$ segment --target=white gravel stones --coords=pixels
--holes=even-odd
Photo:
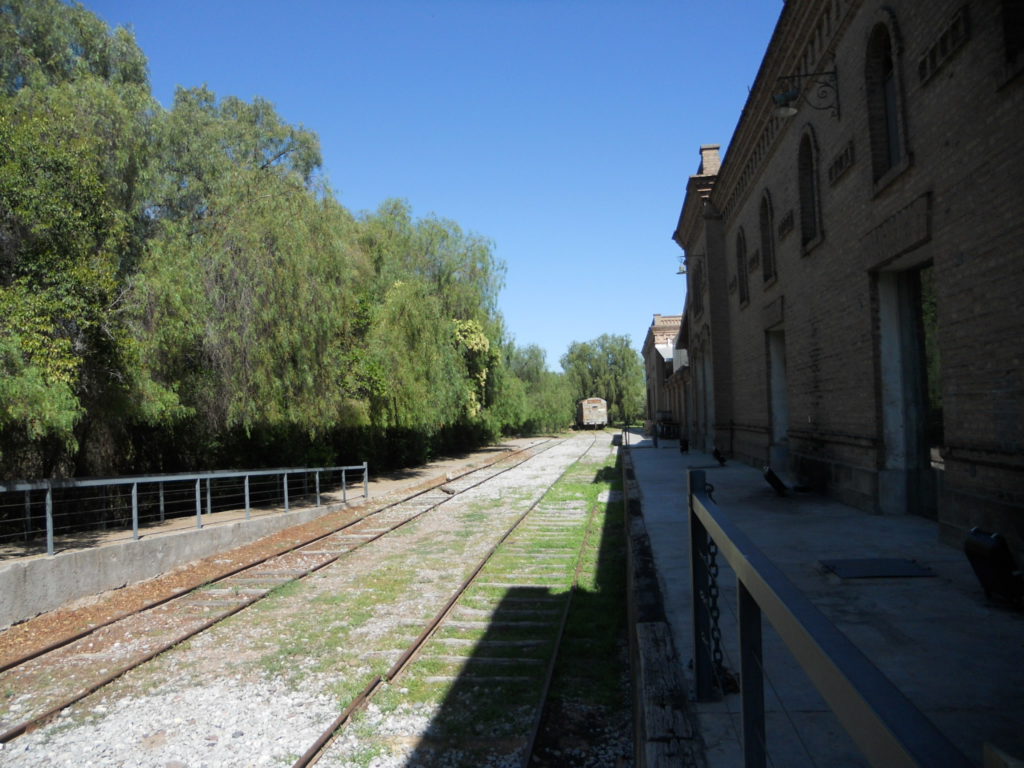
[[[0,755],[0,765],[65,767],[204,768],[291,765],[314,741],[339,712],[338,700],[327,692],[332,675],[317,669],[317,657],[311,652],[288,658],[293,679],[268,675],[259,665],[269,638],[278,638],[295,614],[308,613],[310,603],[293,600],[289,604],[240,614],[231,622],[199,635],[185,648],[164,653],[157,664],[144,665],[100,696],[89,697],[49,724],[6,745]],[[496,530],[526,509],[582,452],[590,440],[571,439],[518,467],[460,495],[395,536],[387,536],[306,579],[301,590],[304,601],[366,588],[366,574],[382,563],[423,563],[413,580],[416,589],[382,603],[362,625],[338,625],[338,631],[349,631],[353,646],[401,632],[402,616],[431,616],[458,582],[459,569],[479,558],[493,543]],[[411,709],[380,725],[405,735],[429,730],[430,713]],[[400,749],[387,757],[372,758],[374,768],[405,765]],[[488,523],[467,529],[463,516],[475,509],[486,510]],[[440,764],[460,765],[458,754],[445,755]],[[514,757],[496,759],[491,766],[515,765]],[[371,674],[366,666],[351,666],[351,675]],[[320,628],[333,626],[335,614],[325,615]],[[447,550],[461,552],[444,563]],[[346,647],[335,651],[357,653],[359,649]]]
[[[179,688],[170,681],[151,694],[127,697],[75,711],[73,718],[64,718],[8,744],[3,754],[4,765],[80,768],[97,767],[169,768],[177,764],[191,768],[222,766],[269,766],[289,764],[317,738],[324,724],[336,715],[336,703],[329,698],[293,691],[277,680],[245,684],[221,678],[204,687]]]

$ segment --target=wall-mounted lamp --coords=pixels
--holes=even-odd
[[[798,75],[779,77],[777,81],[777,91],[772,97],[775,107],[774,113],[780,117],[791,117],[798,112],[796,105],[802,95],[808,106],[818,110],[831,110],[833,117],[839,119],[839,103],[837,81],[837,72],[834,70],[826,72],[817,72]],[[811,85],[805,93],[805,81],[810,81]]]

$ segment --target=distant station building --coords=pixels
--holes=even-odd
[[[688,290],[679,341],[689,353],[689,368],[681,378],[689,444],[756,465],[770,464],[798,482],[826,491],[845,502],[880,513],[913,513],[935,518],[945,540],[960,541],[972,525],[1000,532],[1024,555],[1024,140],[1024,6],[1011,0],[888,0],[884,2],[786,2],[724,158],[718,145],[702,145],[699,171],[689,178],[674,239],[684,251]]]
[[[680,350],[681,354],[676,354],[675,348],[682,320],[682,315],[665,315],[655,314],[646,335],[642,350],[645,370],[647,397],[646,410],[648,426],[659,423],[677,425],[681,422],[682,404],[677,391],[671,387],[671,378],[676,370],[685,365],[686,350]]]

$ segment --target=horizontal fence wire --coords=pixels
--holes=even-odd
[[[368,496],[368,466],[362,465],[308,468],[290,468],[96,478],[76,478],[0,483],[0,559],[90,547],[99,543],[134,538],[166,529],[169,523],[178,522],[174,527],[181,530],[181,521],[188,519],[196,528],[313,505],[346,501],[352,496]]]

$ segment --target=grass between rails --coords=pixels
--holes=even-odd
[[[628,714],[629,704],[628,688],[623,686],[627,664],[625,542],[623,525],[624,505],[618,495],[606,502],[598,502],[598,495],[621,490],[621,476],[614,458],[610,457],[603,465],[580,467],[579,490],[591,505],[599,504],[599,512],[594,522],[598,530],[593,530],[581,557],[577,587],[574,594],[550,694],[551,700],[612,708]]]
[[[604,729],[605,722],[627,731],[631,718],[626,630],[625,561],[622,501],[609,499],[610,492],[621,489],[615,454],[602,460],[580,460],[546,493],[537,510],[583,514],[578,525],[565,525],[563,536],[522,532],[508,541],[538,555],[535,563],[551,562],[542,581],[551,578],[551,587],[509,588],[475,585],[460,603],[470,610],[492,610],[485,627],[443,626],[433,642],[473,654],[461,662],[422,660],[377,696],[371,713],[358,714],[353,730],[356,737],[344,764],[366,766],[395,748],[379,735],[388,722],[416,716],[429,721],[413,760],[416,765],[488,765],[488,758],[518,749],[531,724],[555,633],[540,638],[528,631],[493,627],[504,609],[521,607],[534,601],[559,613],[571,588],[572,602],[549,698],[549,711],[560,713],[571,707],[585,708],[584,728]],[[496,668],[509,671],[508,682],[482,684],[472,676],[472,669],[487,668],[492,655],[519,657],[524,663]],[[516,554],[498,551],[489,581],[500,581],[504,565],[515,568]],[[577,587],[571,587],[577,566],[576,558],[564,562],[543,559],[546,554],[580,553]],[[532,639],[538,644],[511,650],[508,645]],[[589,734],[577,732],[574,737],[585,741]],[[498,638],[499,650],[487,645]],[[580,550],[589,527],[587,545]]]

